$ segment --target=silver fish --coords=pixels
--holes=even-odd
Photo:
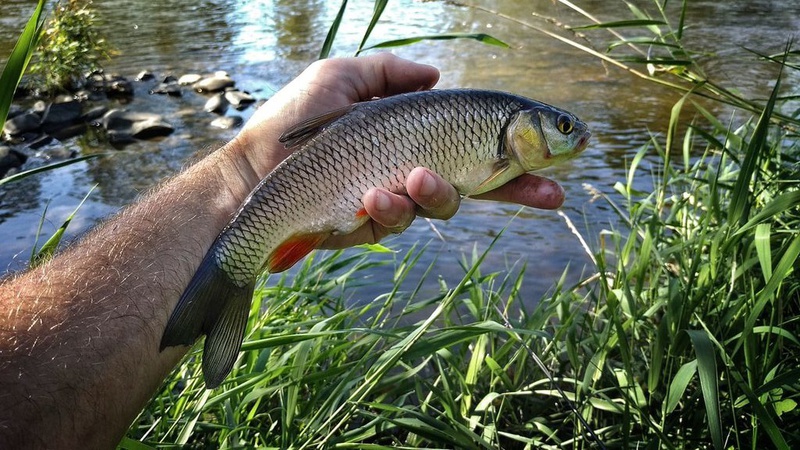
[[[498,187],[519,175],[573,158],[586,148],[591,135],[586,125],[569,112],[526,98],[502,92],[475,90],[436,90],[405,94],[356,104],[298,124],[283,135],[280,141],[297,150],[259,182],[212,245],[169,318],[160,346],[192,345],[201,334],[206,334],[203,361],[204,378],[207,388],[217,387],[230,372],[242,343],[256,279],[264,270],[275,273],[288,269],[331,235],[352,232],[368,220],[360,199],[369,188],[381,187],[396,193],[405,193],[405,179],[413,167],[428,167],[451,183],[463,196],[476,195]]]

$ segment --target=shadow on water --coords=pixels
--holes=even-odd
[[[511,50],[466,41],[425,42],[393,51],[401,56],[440,67],[442,75],[439,87],[470,87],[511,91],[563,107],[589,123],[594,135],[589,149],[579,160],[543,172],[562,183],[568,195],[563,210],[588,239],[617,222],[611,210],[584,190],[584,183],[609,194],[615,181],[623,179],[627,160],[654,134],[664,133],[677,93],[638,79],[595,58],[516,23],[482,11],[438,2],[391,1],[370,42],[449,32],[484,32],[509,43]],[[226,70],[237,80],[237,86],[265,100],[316,58],[340,2],[284,0],[217,0],[185,1],[94,0],[102,30],[120,53],[105,68],[130,77],[147,68],[159,75]],[[202,154],[232,138],[236,131],[218,131],[207,126],[214,116],[201,110],[206,97],[189,92],[178,98],[148,95],[149,84],[139,83],[129,109],[162,113],[177,131],[161,141],[137,142],[119,153],[100,141],[86,138],[69,142],[79,153],[116,152],[111,158],[93,160],[7,188],[0,188],[0,242],[0,267],[22,267],[46,202],[51,202],[44,234],[51,233],[94,183],[99,185],[70,228],[73,237]],[[556,213],[527,209],[511,221],[520,209],[516,206],[465,200],[460,213],[451,221],[433,223],[446,242],[440,242],[428,223],[419,219],[406,233],[389,241],[403,250],[415,242],[432,242],[419,266],[420,273],[437,257],[436,273],[452,283],[462,274],[458,261],[476,245],[479,251],[487,247],[498,230],[508,227],[487,260],[484,272],[508,270],[521,260],[529,263],[523,294],[533,301],[549,288],[568,265],[575,280],[589,261],[575,238]],[[775,67],[758,63],[745,47],[768,53],[780,51],[790,35],[800,29],[800,7],[793,1],[691,1],[687,15],[686,45],[699,50],[705,68],[717,81],[753,96],[766,95]],[[496,0],[486,6],[520,21],[563,32],[539,16],[564,24],[585,25],[588,21],[550,0],[527,2]],[[372,14],[372,1],[351,1],[332,54],[338,56],[353,55]],[[4,0],[0,21],[0,55],[7,55],[32,6],[28,0]],[[592,0],[578,3],[603,21],[631,17],[615,2]],[[586,42],[603,51],[609,40],[604,31],[585,32]],[[385,286],[364,289],[363,298],[385,291]],[[247,119],[252,109],[240,113],[231,110]],[[715,113],[726,111],[709,103]],[[435,278],[428,289],[438,289]]]

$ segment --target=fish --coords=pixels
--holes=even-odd
[[[361,200],[368,189],[378,187],[404,195],[406,176],[418,165],[438,173],[466,197],[492,190],[525,173],[557,164],[577,156],[587,147],[591,132],[575,115],[550,105],[506,92],[468,89],[444,89],[408,93],[357,103],[305,121],[287,130],[278,140],[294,151],[257,184],[210,247],[170,316],[160,343],[160,351],[173,346],[190,345],[205,334],[202,368],[207,389],[219,386],[231,371],[242,344],[256,280],[264,272],[277,273],[288,269],[332,235],[350,233],[369,220]]]

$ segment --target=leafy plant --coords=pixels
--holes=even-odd
[[[42,35],[36,59],[31,68],[32,86],[46,92],[70,91],[79,88],[82,84],[86,73],[100,69],[102,61],[109,58],[112,52],[110,45],[99,33],[96,26],[97,17],[91,7],[91,0],[63,0],[58,2],[54,9],[53,16]]]
[[[311,255],[292,280],[285,277],[257,292],[243,349],[230,380],[213,392],[202,389],[198,348],[187,357],[129,431],[124,447],[406,448],[669,448],[794,448],[800,445],[800,381],[800,271],[800,184],[796,119],[782,112],[779,76],[768,102],[752,101],[707,78],[683,42],[685,1],[674,27],[660,2],[654,1],[655,19],[627,1],[632,17],[603,23],[568,1],[560,2],[589,20],[590,25],[560,26],[559,33],[512,18],[516,22],[576,46],[632,74],[686,93],[674,106],[665,136],[655,136],[631,158],[628,176],[614,184],[614,196],[587,187],[619,215],[619,225],[600,232],[596,249],[583,243],[593,262],[587,277],[572,286],[558,279],[550,295],[531,308],[521,302],[519,291],[524,269],[517,276],[481,273],[482,254],[476,251],[463,265],[465,278],[455,287],[442,283],[441,293],[423,299],[407,275],[423,250],[415,248],[393,262],[396,276],[387,292],[365,305],[350,305],[348,287],[366,282],[380,255],[335,253]],[[754,119],[738,127],[726,126],[693,99],[697,95],[754,112]],[[589,46],[581,32],[609,32],[612,40],[601,52]],[[796,70],[789,49],[764,59],[786,70]],[[377,2],[362,49],[386,2]],[[655,172],[644,172],[641,164],[646,156],[657,159]],[[696,113],[691,123],[681,123],[681,112],[692,107]],[[643,179],[653,179],[651,190],[639,190]],[[636,39],[625,38],[626,30],[636,30]]]

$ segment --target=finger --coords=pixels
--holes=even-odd
[[[346,71],[353,86],[357,91],[361,100],[366,100],[376,97],[383,97],[408,92],[431,89],[439,79],[439,71],[435,67],[406,60],[389,53],[379,53],[363,58],[357,58],[364,63],[355,63],[355,59],[343,60],[353,64],[351,70]]]
[[[562,205],[565,198],[565,194],[563,188],[556,182],[546,178],[529,174],[523,174],[500,187],[491,191],[478,195],[472,198],[499,201],[510,202],[542,209],[556,209]]]
[[[416,211],[419,216],[437,219],[449,219],[456,213],[460,205],[460,195],[452,185],[430,170],[418,167],[412,170],[406,181],[406,188],[409,196],[417,205]]]
[[[376,224],[384,228],[386,233],[398,233],[408,228],[415,218],[415,203],[407,196],[394,194],[385,190],[376,188],[372,188],[366,192],[362,198],[362,202],[367,213]]]

